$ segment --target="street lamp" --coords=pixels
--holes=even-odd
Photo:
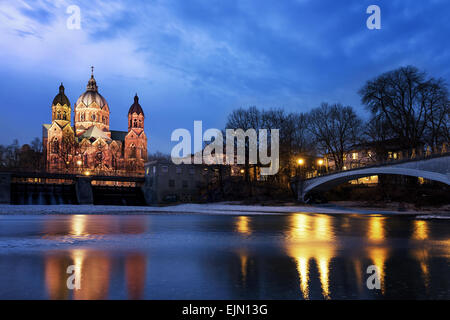
[[[298,166],[299,170],[299,175],[302,176],[302,167],[304,164],[304,159],[300,158],[297,161]]]
[[[324,162],[323,159],[318,159],[317,163],[319,167],[318,170],[319,168],[318,172],[320,176],[322,170],[322,166]]]

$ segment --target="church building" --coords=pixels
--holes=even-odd
[[[72,122],[72,110],[70,102],[64,91],[64,86],[60,84],[59,91],[52,103],[52,123],[43,125],[43,149],[45,153],[47,171],[59,173],[106,174],[121,175],[144,174],[144,164],[147,159],[147,138],[144,131],[144,113],[139,101],[137,94],[128,112],[128,131],[122,131],[110,130],[110,109],[106,99],[98,92],[98,88],[92,69],[92,73],[87,85],[87,89],[77,100],[73,109],[73,126]]]

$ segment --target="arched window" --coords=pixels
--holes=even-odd
[[[88,155],[85,153],[83,156],[83,162],[85,167],[89,166],[88,165]]]
[[[52,143],[52,153],[58,153],[59,149],[59,143],[58,138],[54,138],[53,142]]]
[[[136,147],[133,143],[130,147],[130,158],[136,158]]]
[[[132,125],[132,120],[130,119],[129,123],[129,127],[133,126]]]
[[[137,119],[134,119],[133,123],[133,127],[137,127]]]
[[[95,121],[96,117],[95,114],[92,114],[91,116],[91,120],[94,121]]]
[[[59,111],[57,111],[57,120],[60,120],[61,118],[61,112]]]
[[[64,110],[63,116],[63,120],[67,120],[67,114]]]
[[[80,117],[82,122],[83,121],[85,120],[85,115],[83,112]]]
[[[139,127],[142,128],[142,121],[140,118],[139,123]]]

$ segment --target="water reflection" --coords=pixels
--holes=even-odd
[[[45,258],[45,281],[49,298],[53,300],[60,299],[68,299],[70,291],[68,290],[66,282],[67,280],[67,275],[66,271],[68,266],[72,264],[71,259],[67,257],[62,257],[51,255],[47,255]]]
[[[87,216],[85,215],[73,215],[71,218],[71,234],[77,236],[84,236],[89,234],[86,234],[86,224]]]
[[[236,218],[235,227],[237,232],[246,235],[251,235],[252,231],[250,227],[250,224],[251,218],[247,216],[239,216]]]
[[[125,270],[127,286],[128,296],[129,299],[142,299],[143,297],[145,285],[147,268],[147,261],[145,255],[141,253],[133,253],[128,255],[125,259]]]
[[[385,292],[385,273],[386,275],[385,264],[389,255],[389,251],[383,244],[386,237],[386,218],[381,216],[371,216],[368,221],[368,230],[367,237],[369,241],[373,243],[369,246],[367,250],[369,259],[371,260],[372,264],[377,267],[377,272],[380,283],[381,288],[381,292],[384,296]]]
[[[50,299],[66,299],[71,298],[79,300],[104,299],[108,298],[109,281],[111,268],[111,260],[109,256],[103,252],[89,252],[83,249],[74,249],[68,255],[65,253],[52,253],[46,256],[45,263],[45,280]],[[74,274],[80,277],[80,289],[70,290],[67,285],[68,276],[75,273],[67,273],[67,268],[72,265],[75,265],[75,270],[80,270]]]
[[[385,239],[385,217],[375,216],[373,216],[369,218],[369,224],[368,233],[367,235],[368,239],[374,242],[380,241]]]
[[[428,222],[423,220],[418,220],[414,221],[414,230],[412,238],[416,240],[424,240],[428,238],[429,231]]]
[[[249,254],[247,249],[243,248],[240,249],[236,251],[239,258],[240,268],[240,278],[243,285],[245,287],[246,285],[248,273],[248,266]]]
[[[325,215],[318,215],[296,214],[290,217],[290,227],[288,234],[286,245],[286,249],[289,256],[295,260],[297,271],[299,276],[300,288],[303,298],[310,299],[309,291],[310,261],[313,260],[317,266],[319,274],[319,278],[322,290],[322,294],[325,299],[330,299],[329,274],[330,261],[334,257],[336,248],[333,239],[335,238],[334,231],[332,224],[332,217]]]
[[[390,217],[375,215],[332,215],[299,213],[280,216],[209,216],[205,215],[163,216],[90,216],[2,217],[0,228],[0,298],[34,298],[65,299],[308,299],[450,298],[450,276],[446,273],[450,259],[449,221],[417,220],[410,217]],[[67,268],[74,264],[80,271],[81,290],[67,289]],[[369,275],[365,272],[370,264],[378,267],[381,290],[369,290],[365,284]]]
[[[387,248],[383,247],[370,247],[368,250],[368,254],[373,266],[374,264],[377,268],[377,272],[380,283],[381,288],[381,292],[384,296],[385,292],[385,278],[386,272],[385,265],[389,255],[389,252]]]

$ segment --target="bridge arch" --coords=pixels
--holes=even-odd
[[[344,171],[317,177],[302,181],[298,194],[298,200],[304,201],[306,195],[312,191],[325,191],[330,189],[345,182],[365,177],[377,175],[398,175],[418,177],[433,181],[440,182],[450,186],[450,156],[445,156],[432,159],[426,159],[418,161],[412,161],[396,164],[388,164],[379,166],[369,167]]]

